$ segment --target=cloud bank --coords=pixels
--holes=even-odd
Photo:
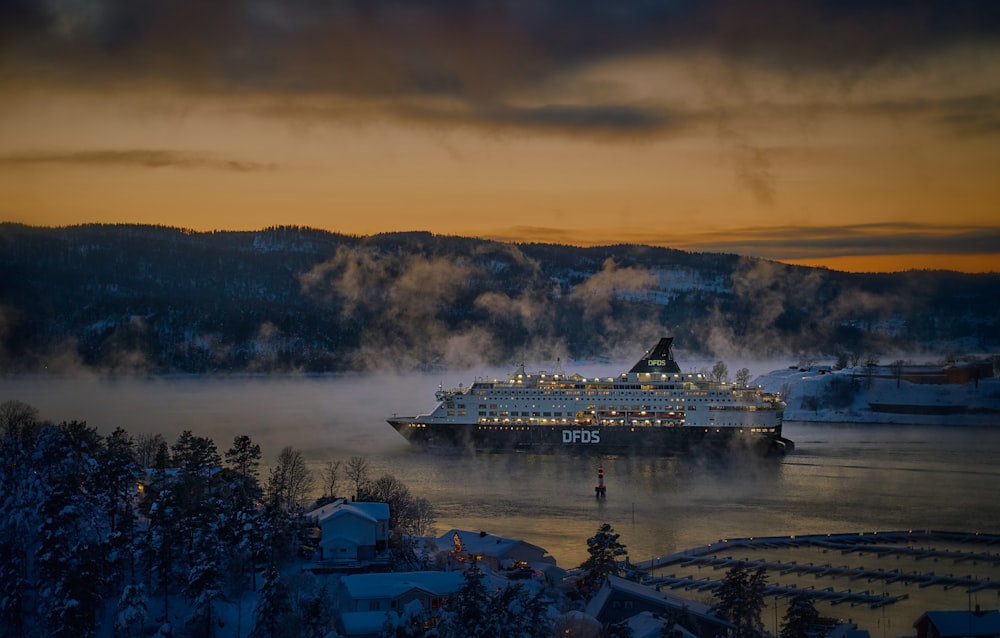
[[[485,128],[601,135],[665,134],[694,121],[689,106],[658,100],[643,102],[619,85],[568,91],[566,82],[591,67],[624,59],[710,57],[732,71],[736,86],[743,72],[758,71],[793,79],[816,75],[846,87],[883,68],[919,71],[926,61],[963,47],[978,50],[994,49],[1000,30],[1000,11],[991,0],[837,2],[830,0],[769,0],[751,3],[734,0],[635,2],[584,0],[580,2],[448,0],[438,2],[266,0],[224,0],[207,4],[190,0],[119,1],[11,0],[0,4],[0,70],[7,92],[45,86],[97,91],[156,90],[247,99],[266,95],[277,100],[270,108],[299,108],[306,97],[331,101],[313,108],[315,114],[343,110],[329,105],[345,101],[364,104],[368,114],[465,124]],[[959,97],[949,104],[936,104],[941,121],[968,130],[996,130],[996,95],[979,93]],[[903,110],[928,106],[905,102],[873,104],[870,108]]]

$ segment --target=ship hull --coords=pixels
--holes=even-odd
[[[433,449],[484,452],[527,452],[549,454],[556,453],[672,456],[677,455],[722,454],[745,452],[763,456],[782,455],[792,443],[781,437],[780,427],[768,432],[755,431],[751,428],[710,428],[687,426],[665,427],[639,427],[594,425],[576,426],[539,426],[535,425],[509,426],[451,423],[434,423],[415,417],[396,417],[388,420],[389,424],[413,445]]]

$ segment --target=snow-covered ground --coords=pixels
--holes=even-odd
[[[1000,425],[1000,378],[995,377],[962,384],[938,384],[916,383],[884,377],[889,375],[885,368],[878,368],[872,373],[861,367],[834,371],[829,366],[793,367],[768,372],[752,381],[752,385],[759,385],[768,391],[783,393],[787,406],[784,419],[791,421],[973,425]],[[906,406],[912,411],[939,412],[935,414],[894,413],[873,410],[871,404]]]

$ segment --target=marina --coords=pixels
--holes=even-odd
[[[722,585],[722,577],[710,573],[742,565],[750,570],[764,569],[770,578],[764,594],[779,600],[802,594],[833,606],[842,604],[863,605],[875,609],[909,599],[908,587],[964,590],[969,595],[990,591],[1000,594],[1000,581],[983,573],[984,566],[991,574],[1000,568],[1000,547],[1000,535],[943,531],[906,531],[722,539],[709,545],[636,563],[632,566],[647,573],[646,584],[658,588],[714,593]],[[832,553],[854,558],[853,564],[835,565],[833,561],[822,563],[754,556],[763,552],[790,556],[797,550],[817,550],[828,556]],[[980,574],[955,575],[939,573],[940,567],[931,570],[913,569],[922,565],[939,565],[943,562],[959,567],[976,567]],[[880,561],[889,559],[909,561],[907,568],[870,567],[862,563],[865,556]],[[790,582],[791,578],[810,577],[832,583],[827,586]],[[860,582],[873,585],[864,589],[857,589]]]

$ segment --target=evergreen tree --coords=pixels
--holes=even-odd
[[[331,610],[332,604],[327,587],[325,583],[316,594],[308,597],[301,603],[300,614],[302,620],[303,632],[306,638],[322,638],[328,634],[332,620]]]
[[[487,621],[490,599],[485,582],[485,575],[474,558],[463,573],[463,583],[449,601],[449,610],[440,627],[441,635],[450,638],[492,638],[492,629]]]
[[[114,625],[115,635],[130,638],[137,638],[142,635],[142,628],[148,618],[148,606],[144,586],[140,584],[125,585],[118,603],[118,610]]]
[[[388,613],[379,634],[379,638],[422,638],[430,634],[427,627],[430,616],[417,599],[406,604],[399,613]]]
[[[779,634],[780,638],[807,638],[814,627],[819,617],[819,613],[814,606],[811,598],[804,594],[797,594],[790,599]]]
[[[169,616],[171,590],[180,581],[178,576],[184,550],[184,535],[181,528],[184,522],[182,511],[178,504],[174,487],[163,480],[160,489],[147,491],[147,498],[151,503],[148,509],[148,528],[143,542],[145,562],[150,575],[155,581],[157,589],[164,595],[164,615]]]
[[[37,421],[37,410],[18,401],[8,401],[0,404],[0,508],[4,512],[0,523],[0,618],[6,628],[6,635],[18,636],[29,635],[26,594],[33,585],[29,567],[38,537],[38,530],[40,525],[38,507],[43,500],[46,487],[35,472],[33,454],[41,427]]]
[[[618,557],[627,556],[626,546],[618,541],[619,537],[609,523],[603,523],[595,535],[587,540],[589,558],[580,567],[586,572],[579,584],[582,592],[588,596],[593,595],[602,585],[609,575],[621,575],[621,570],[618,563]]]
[[[106,540],[112,560],[108,567],[113,571],[108,576],[116,582],[120,581],[126,568],[130,578],[135,579],[134,551],[136,539],[136,517],[134,504],[140,469],[136,459],[133,440],[122,427],[117,429],[105,438],[104,450],[100,457],[98,470],[100,477],[98,489],[103,500],[108,532]]]
[[[46,490],[40,505],[39,544],[35,555],[38,572],[39,611],[51,636],[90,636],[96,631],[96,612],[101,605],[106,583],[101,568],[106,556],[99,540],[104,530],[95,527],[94,522],[100,520],[100,506],[94,494],[96,459],[100,452],[101,440],[94,429],[79,421],[42,429],[38,441],[36,471],[41,473],[38,479]]]
[[[487,635],[499,638],[543,638],[551,635],[551,622],[546,612],[546,606],[542,599],[541,592],[531,595],[521,584],[512,584],[490,595],[487,607]]]
[[[291,606],[288,589],[281,580],[276,569],[272,566],[265,575],[265,581],[260,591],[260,595],[256,609],[256,626],[250,636],[264,638],[277,638],[282,635],[280,630],[285,619],[291,610]]]
[[[761,620],[761,613],[765,605],[764,598],[767,577],[765,568],[761,567],[751,573],[745,564],[739,562],[727,572],[720,587],[715,594],[719,601],[713,608],[713,612],[737,626],[735,638],[756,638],[763,635],[763,624]]]
[[[230,551],[230,558],[237,591],[241,593],[245,582],[244,574],[248,571],[251,575],[251,587],[256,590],[256,569],[254,569],[254,557],[259,555],[261,542],[258,503],[262,493],[259,481],[260,446],[252,442],[249,436],[242,435],[234,438],[233,445],[225,454],[226,460],[232,469],[235,485],[231,485],[232,499],[227,500],[230,512],[229,525],[223,534]]]

